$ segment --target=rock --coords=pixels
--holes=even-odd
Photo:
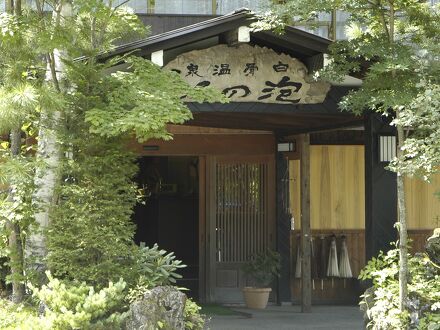
[[[370,287],[368,288],[367,288],[363,295],[360,305],[360,309],[363,313],[364,324],[367,325],[371,320],[369,317],[369,310],[374,304],[374,287]]]
[[[132,303],[130,306],[126,329],[129,330],[154,330],[160,328],[159,324],[163,324],[162,329],[185,330],[184,319],[184,310],[186,302],[186,295],[174,287],[170,286],[155,287],[148,292],[140,299]]]
[[[435,228],[432,236],[428,238],[426,246],[426,252],[432,262],[440,266],[440,228]]]

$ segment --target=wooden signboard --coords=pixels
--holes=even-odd
[[[302,104],[323,103],[330,86],[326,82],[316,81],[308,74],[306,66],[298,60],[284,53],[279,54],[269,48],[242,44],[233,47],[222,44],[202,50],[196,50],[180,55],[165,66],[166,69],[176,72],[192,86],[205,87],[210,86],[220,90],[233,101],[240,102],[255,102],[289,104]]]

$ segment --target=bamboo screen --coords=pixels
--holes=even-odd
[[[255,253],[265,250],[268,246],[269,239],[268,228],[268,184],[268,165],[264,163],[253,163],[225,164],[219,163],[216,167],[216,210],[217,262],[245,262]]]

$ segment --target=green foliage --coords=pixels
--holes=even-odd
[[[32,203],[32,195],[34,188],[33,176],[35,164],[32,157],[20,156],[11,158],[9,149],[0,149],[0,257],[7,257],[5,263],[0,263],[0,269],[2,273],[9,270],[12,265],[22,270],[24,261],[19,258],[14,258],[16,251],[8,245],[8,238],[11,232],[11,225],[18,225],[20,228],[21,242],[23,244],[34,222],[34,215],[35,209]],[[7,282],[18,281],[25,281],[23,274],[9,274],[5,277]]]
[[[192,101],[198,102],[211,101],[226,101],[225,97],[219,92],[212,89],[198,87],[190,89],[188,85],[177,73],[163,71],[156,65],[148,61],[134,57],[128,57],[123,61],[128,65],[127,72],[117,72],[103,78],[97,82],[106,89],[106,98],[86,113],[86,120],[91,126],[91,132],[107,137],[111,137],[132,134],[141,142],[154,138],[169,140],[171,136],[166,129],[168,123],[181,124],[193,117],[184,102],[183,96]]]
[[[32,200],[34,174],[48,172],[63,180],[56,184],[56,190],[47,192],[54,205],[49,208],[50,226],[45,233],[48,251],[47,264],[54,274],[64,280],[77,280],[101,288],[111,280],[116,281],[123,275],[133,284],[142,272],[140,284],[149,285],[165,281],[161,276],[172,282],[175,276],[167,264],[159,265],[157,270],[170,271],[157,277],[144,273],[145,269],[139,269],[132,242],[134,227],[130,218],[136,199],[136,188],[132,181],[136,168],[133,155],[127,152],[128,139],[134,136],[141,141],[151,138],[171,138],[166,129],[167,123],[182,123],[192,117],[182,98],[193,101],[226,101],[220,93],[209,89],[191,88],[175,74],[163,71],[149,61],[136,57],[119,58],[105,62],[98,60],[102,54],[111,50],[116,43],[145,35],[146,30],[135,14],[119,6],[115,8],[102,0],[51,1],[53,12],[45,13],[40,1],[31,1],[20,16],[9,14],[0,14],[0,132],[23,127],[28,136],[37,131],[54,129],[54,143],[64,157],[51,168],[45,160],[32,163],[24,156],[13,158],[9,152],[1,163],[0,178],[12,187],[0,194],[0,256],[12,254],[6,247],[6,220],[19,224],[23,242],[33,228],[29,226],[42,201]],[[8,200],[11,190],[15,192],[13,201]],[[2,143],[2,147],[8,152],[10,145]],[[63,5],[62,15],[54,13]],[[24,150],[23,154],[33,154],[33,150]]]
[[[368,327],[370,329],[402,329],[417,327],[419,329],[436,329],[437,323],[440,317],[440,268],[436,267],[426,255],[408,256],[408,268],[409,272],[408,291],[409,304],[408,311],[400,312],[399,307],[399,288],[398,277],[399,267],[398,262],[399,258],[398,254],[398,250],[392,250],[385,254],[381,253],[377,258],[373,258],[361,272],[359,278],[363,280],[372,280],[374,290],[373,297],[367,297],[366,301],[373,300],[372,306],[368,306],[367,314],[370,320]]]
[[[334,9],[351,14],[345,26],[349,40],[338,40],[330,46],[329,63],[324,69],[316,73],[316,77],[332,81],[340,81],[347,75],[357,74],[362,76],[363,82],[362,86],[346,95],[340,104],[342,110],[360,114],[368,110],[394,118],[392,124],[405,130],[406,134],[400,144],[402,152],[391,164],[390,169],[403,175],[416,175],[426,180],[438,169],[440,152],[438,91],[440,87],[440,63],[437,58],[440,51],[440,6],[430,7],[427,1],[407,0],[381,0],[377,1],[361,0],[286,0],[283,4],[274,6],[273,10],[262,17],[263,22],[258,25],[281,30],[284,23],[307,24],[316,21],[318,13],[331,13]]]
[[[46,306],[44,316],[40,322],[46,326],[46,329],[58,329],[62,330],[75,329],[121,329],[124,322],[128,314],[124,312],[124,303],[126,283],[121,279],[115,283],[110,282],[108,286],[96,292],[94,288],[83,283],[79,284],[70,284],[64,283],[47,273],[49,282],[40,289],[33,288],[34,296]]]
[[[117,141],[106,140],[95,136],[82,143],[77,141],[73,148],[74,152],[80,148],[80,152],[75,153],[75,157],[67,161],[64,168],[64,181],[59,190],[59,203],[52,211],[52,221],[47,232],[48,266],[57,277],[86,282],[99,288],[106,284],[109,280],[116,281],[132,271],[133,264],[132,251],[132,240],[134,233],[134,226],[131,221],[132,209],[136,201],[136,188],[131,179],[136,171],[136,167],[133,156]]]
[[[137,283],[135,287],[130,290],[127,299],[132,302],[143,296],[145,292],[154,287],[159,286],[163,286],[175,284],[177,280],[183,277],[175,271],[179,269],[186,267],[180,260],[176,260],[173,252],[169,253],[167,251],[159,249],[158,245],[156,243],[152,248],[144,247],[137,248],[135,256],[136,261],[133,272],[137,278]]]
[[[243,270],[246,275],[252,278],[255,283],[258,287],[266,287],[270,285],[275,278],[279,276],[280,268],[280,264],[281,258],[278,252],[269,249],[256,254],[255,254],[250,261],[243,266]]]
[[[30,329],[37,330],[43,330],[44,328],[39,325],[39,321],[37,317],[37,313],[36,309],[30,306],[23,304],[18,305],[13,303],[8,300],[4,299],[0,299],[0,328],[3,330],[14,330],[19,329],[26,330]]]
[[[192,299],[188,298],[185,305],[184,311],[184,315],[185,329],[190,330],[203,330],[205,327],[206,320],[204,316],[200,313],[201,309],[201,307],[196,304]]]

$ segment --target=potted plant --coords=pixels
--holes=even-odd
[[[279,276],[280,266],[280,256],[278,252],[269,249],[256,254],[255,254],[251,260],[244,265],[242,269],[252,286],[247,286],[242,290],[244,295],[245,303],[248,308],[259,309],[264,309],[267,305],[269,295],[272,290],[270,286],[274,279]]]

